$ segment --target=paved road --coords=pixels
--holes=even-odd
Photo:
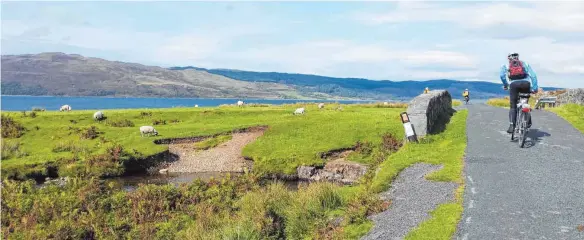
[[[526,144],[526,148],[521,149],[516,142],[510,142],[510,136],[505,131],[508,126],[508,109],[491,107],[483,104],[468,105],[469,112],[467,124],[468,141],[465,166],[466,184],[464,202],[464,212],[455,239],[479,239],[584,239],[584,233],[577,230],[579,224],[584,225],[584,135],[574,128],[566,121],[550,112],[536,110],[533,114],[533,125]]]

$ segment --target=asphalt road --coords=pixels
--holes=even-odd
[[[469,109],[467,124],[468,141],[465,164],[465,176],[464,211],[456,234],[455,239],[572,239],[584,239],[584,231],[578,231],[578,225],[584,225],[584,135],[563,119],[550,112],[539,110],[533,112],[533,125],[529,133],[525,148],[519,148],[517,142],[510,142],[510,135],[505,132],[508,126],[508,109],[498,108],[480,104],[464,106]]]

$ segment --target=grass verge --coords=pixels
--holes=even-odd
[[[462,185],[456,192],[456,200],[451,203],[447,203],[440,205],[437,209],[432,212],[432,218],[426,221],[407,235],[406,239],[449,239],[454,233],[462,212],[462,195],[464,180],[462,176],[463,164],[463,159],[466,146],[466,119],[468,114],[468,110],[462,110],[455,114],[448,125],[446,131],[440,134],[429,136],[421,140],[420,144],[407,144],[381,164],[379,172],[373,180],[372,189],[376,192],[381,192],[387,190],[390,186],[391,181],[398,175],[398,173],[412,164],[421,162],[433,164],[442,164],[444,168],[427,176],[427,180],[442,181],[451,181]]]
[[[575,104],[566,104],[555,108],[550,108],[546,110],[548,110],[555,113],[569,122],[577,129],[581,132],[584,133],[584,106]]]

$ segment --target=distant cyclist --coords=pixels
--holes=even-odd
[[[501,67],[500,78],[503,83],[505,90],[509,89],[510,99],[510,106],[509,117],[510,125],[507,131],[508,133],[512,133],[514,129],[514,124],[516,120],[518,95],[520,93],[537,93],[538,87],[537,80],[537,76],[528,63],[519,60],[519,53],[510,53],[507,58],[509,62]],[[530,117],[528,120],[528,128],[531,127],[532,122]],[[510,83],[508,83],[507,79],[509,77]]]
[[[465,89],[462,95],[467,103],[468,103],[470,96],[469,90],[467,89]]]

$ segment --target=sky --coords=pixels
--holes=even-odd
[[[166,67],[187,65],[208,68],[225,68],[246,70],[300,73],[339,77],[357,77],[375,80],[409,80],[448,79],[499,82],[499,69],[506,61],[507,52],[518,52],[521,59],[529,63],[538,75],[539,86],[560,87],[584,87],[584,1],[479,2],[464,1],[340,2],[244,2],[240,1],[218,2],[153,1],[145,2],[78,2],[12,2],[1,1],[1,54],[24,54],[46,52],[74,53],[92,57]]]

